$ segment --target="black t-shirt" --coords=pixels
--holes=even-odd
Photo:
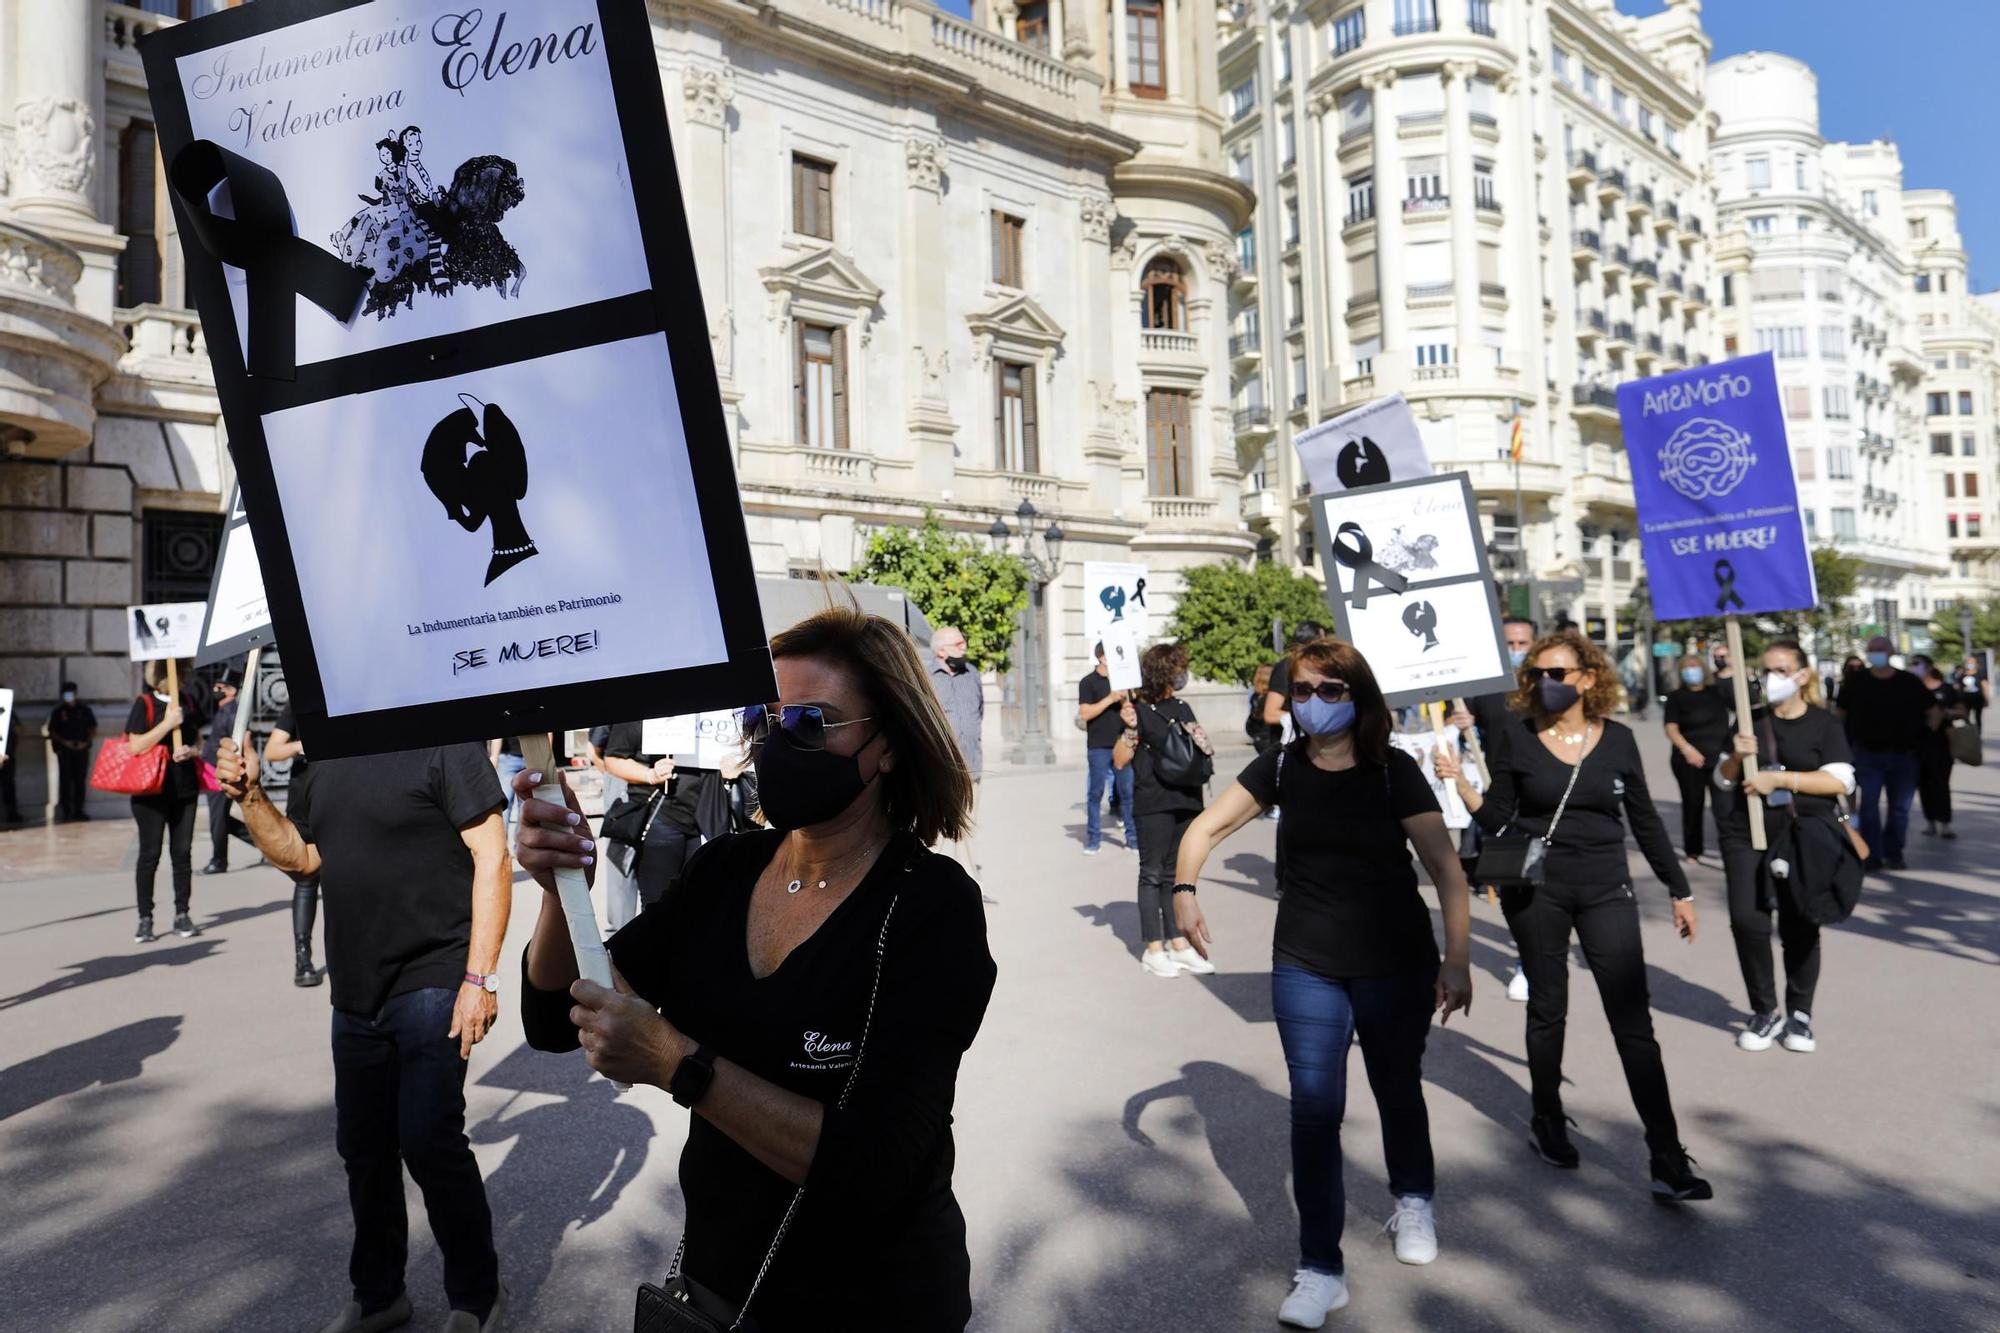
[[[1108,749],[1115,745],[1123,730],[1119,706],[1113,706],[1105,709],[1086,723],[1087,749]],[[1082,677],[1079,686],[1079,705],[1089,705],[1104,699],[1112,692],[1108,677],[1093,670]]]
[[[1636,741],[1629,728],[1606,719],[1596,724],[1603,731],[1582,761],[1572,791],[1547,853],[1546,876],[1549,881],[1579,886],[1617,884],[1629,880],[1625,837],[1627,824],[1656,877],[1678,898],[1689,894],[1686,878],[1650,795]],[[1534,719],[1520,718],[1507,743],[1487,755],[1492,784],[1474,818],[1487,833],[1499,833],[1511,823],[1515,833],[1545,835],[1572,775],[1572,766],[1556,758],[1541,740]]]
[[[1236,779],[1260,804],[1282,808],[1278,832],[1284,877],[1274,937],[1273,958],[1333,978],[1392,975],[1434,966],[1439,958],[1429,912],[1418,891],[1418,879],[1401,820],[1440,809],[1417,761],[1393,748],[1386,768],[1362,762],[1342,771],[1321,770],[1311,762],[1304,737],[1286,747],[1260,755]]]
[[[1683,686],[1668,694],[1664,709],[1664,724],[1678,725],[1685,740],[1704,755],[1711,758],[1729,750],[1730,708],[1720,690],[1712,687],[1694,689]]]
[[[1168,719],[1176,719],[1189,726],[1196,721],[1193,710],[1178,697],[1166,699],[1155,706],[1135,701],[1138,724],[1138,743],[1133,760],[1133,812],[1135,816],[1181,811],[1197,812],[1203,808],[1203,793],[1200,787],[1185,788],[1165,785],[1155,775],[1155,748],[1165,743],[1169,730]]]
[[[98,724],[94,712],[86,704],[58,704],[51,714],[48,724],[48,733],[55,739],[73,743],[87,741]]]
[[[1914,752],[1922,747],[1927,729],[1925,715],[1934,702],[1926,686],[1909,672],[1895,671],[1884,680],[1865,670],[1845,680],[1838,699],[1848,740],[1855,748],[1881,752]]]
[[[332,1005],[346,1012],[372,1018],[391,997],[423,988],[459,988],[466,970],[471,924],[473,860],[459,830],[505,804],[484,745],[463,743],[389,754],[318,761],[290,783],[287,813],[304,840],[318,847],[325,909],[325,937]]]
[[[160,795],[180,799],[193,799],[201,796],[200,764],[197,758],[176,763],[169,762]],[[126,721],[125,732],[130,735],[142,735],[156,726],[164,715],[166,703],[160,693],[136,697]],[[181,691],[182,722],[181,737],[183,744],[198,744],[201,729],[210,717],[198,694],[184,687]],[[170,730],[157,744],[171,751],[173,736]]]
[[[698,831],[695,805],[700,789],[699,775],[707,770],[677,770],[670,780],[656,819],[690,836]],[[664,756],[641,752],[643,722],[632,721],[612,725],[600,750],[605,757],[627,759],[649,768]],[[627,779],[627,794],[639,800],[651,800],[659,785],[632,782]]]
[[[1509,706],[1511,692],[1501,691],[1467,698],[1465,703],[1479,732],[1479,740],[1483,750],[1490,750],[1506,742],[1512,732],[1514,723],[1520,715],[1513,712]]]
[[[926,851],[907,835],[892,840],[859,886],[766,978],[753,976],[746,949],[748,910],[754,883],[783,843],[783,834],[760,832],[726,836],[702,847],[673,888],[608,942],[621,975],[683,1033],[757,1076],[827,1108],[800,1210],[750,1313],[767,1330],[840,1327],[923,1330],[961,1329],[971,1315],[964,1219],[950,1188],[955,1158],[951,1114],[960,1059],[979,1031],[995,979],[979,891],[955,860]],[[795,1188],[697,1113],[679,1164],[687,1215],[686,1269],[691,1277],[734,1303],[744,1298]],[[530,1043],[544,1050],[576,1047],[567,994],[523,987],[523,1022]],[[835,1108],[864,1031],[876,970],[876,945],[893,899],[894,906],[862,1071],[845,1108]],[[867,1275],[851,1297],[838,1294],[841,1275]]]
[[[1961,671],[1956,680],[1956,688],[1961,697],[1960,701],[1967,706],[1975,709],[1983,707],[1985,698],[1982,678],[1978,673]]]
[[[216,708],[202,745],[202,756],[208,763],[213,764],[218,760],[220,741],[232,735],[241,699],[240,695],[219,704]]]
[[[1758,743],[1759,767],[1809,774],[1831,763],[1853,763],[1852,752],[1840,722],[1826,708],[1809,706],[1799,718],[1785,719],[1770,713],[1759,714],[1751,730]],[[1775,831],[1776,822],[1791,818],[1793,812],[1814,816],[1837,812],[1838,804],[1834,798],[1782,792],[1764,802],[1767,833]],[[1719,833],[1732,842],[1749,842],[1749,826],[1745,806],[1735,791],[1716,800]]]
[[[1281,714],[1289,711],[1289,656],[1279,658],[1273,665],[1266,693],[1276,693],[1281,701],[1280,708]]]

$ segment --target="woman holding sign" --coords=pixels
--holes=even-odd
[[[1533,1095],[1532,1144],[1551,1165],[1574,1169],[1580,1156],[1568,1137],[1561,1098],[1563,1045],[1567,1018],[1569,943],[1574,933],[1594,974],[1635,1106],[1645,1126],[1655,1200],[1663,1202],[1708,1199],[1713,1195],[1681,1145],[1659,1047],[1653,1032],[1636,900],[1627,869],[1627,824],[1655,874],[1670,891],[1674,922],[1683,939],[1695,938],[1696,914],[1691,891],[1648,790],[1637,744],[1630,730],[1608,717],[1620,699],[1618,681],[1601,647],[1571,628],[1545,635],[1531,648],[1510,706],[1521,716],[1509,744],[1488,753],[1492,787],[1483,794],[1467,780],[1457,754],[1440,751],[1437,772],[1455,784],[1484,831],[1497,836],[1511,827],[1542,840],[1546,855],[1536,881],[1502,887],[1502,906],[1530,983],[1525,1032]]]
[[[581,981],[551,871],[591,864],[594,848],[573,794],[567,808],[529,799],[517,843],[520,861],[549,891],[524,960],[523,1019],[530,1044],[545,1050],[584,1049],[593,1068],[612,1079],[657,1085],[695,1113],[680,1168],[688,1221],[672,1285],[726,1327],[740,1310],[769,1333],[816,1328],[963,1329],[972,1311],[964,1218],[950,1190],[954,1159],[951,1114],[960,1059],[977,1034],[995,981],[978,885],[931,844],[965,833],[972,800],[972,779],[909,636],[888,619],[833,607],[772,639],[779,701],[745,710],[767,831],[722,836],[698,850],[675,887],[608,942],[619,976],[615,991]],[[541,774],[522,774],[515,786],[525,797]]]
[[[197,740],[208,715],[188,685],[190,664],[178,663],[179,698],[169,692],[170,662],[163,660],[146,665],[147,692],[137,697],[126,721],[125,742],[135,758],[159,747],[170,751],[159,791],[129,798],[138,836],[136,875],[137,923],[134,942],[149,943],[156,939],[153,922],[155,880],[163,846],[170,857],[174,907],[173,933],[185,939],[201,934],[191,919],[192,851],[196,813],[203,795]]]

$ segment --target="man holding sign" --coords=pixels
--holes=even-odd
[[[1111,756],[1124,727],[1118,710],[1138,684],[1137,653],[1128,631],[1123,632],[1120,645],[1129,657],[1129,674],[1114,681],[1104,642],[1095,644],[1095,669],[1081,677],[1077,721],[1086,730],[1088,768],[1085,855],[1098,854],[1102,843],[1102,811],[1107,785],[1111,790],[1113,803],[1124,822],[1125,847],[1129,850],[1137,848],[1137,827],[1133,808],[1133,769],[1115,767]]]

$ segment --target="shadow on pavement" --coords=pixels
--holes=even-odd
[[[1073,909],[1091,926],[1109,929],[1136,962],[1143,949],[1137,904],[1135,898],[1098,905],[1080,905]]]
[[[45,1102],[100,1084],[120,1083],[140,1077],[146,1061],[168,1049],[181,1034],[182,1015],[148,1018],[71,1044],[0,1070],[0,1121],[29,1110]]]
[[[203,960],[214,953],[221,941],[200,939],[189,943],[173,947],[138,946],[145,951],[101,957],[77,964],[69,964],[70,974],[56,978],[34,989],[0,999],[0,1011],[104,981],[127,977],[152,968],[182,966]]]
[[[5,931],[0,931],[0,936],[7,936],[111,915],[130,914],[135,910],[128,904],[118,906],[13,928]]]

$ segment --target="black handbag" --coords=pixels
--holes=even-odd
[[[1481,847],[1474,872],[1475,882],[1503,888],[1538,886],[1545,881],[1547,851],[1587,756],[1587,751],[1572,768],[1569,780],[1546,833],[1542,835],[1504,833],[1488,838]]]
[[[1165,786],[1194,789],[1202,788],[1213,775],[1213,758],[1200,749],[1182,721],[1167,717],[1165,739],[1158,746],[1149,745],[1154,757],[1153,774],[1155,780]]]
[[[643,797],[628,792],[613,803],[604,813],[599,832],[601,838],[621,842],[635,847],[643,844],[652,819],[667,789],[662,784]]]
[[[641,1283],[636,1294],[634,1333],[756,1333],[757,1326],[747,1313],[772,1265],[802,1201],[805,1190],[803,1183],[796,1189],[741,1307],[732,1311],[729,1303],[680,1272],[686,1249],[685,1230],[675,1252],[664,1285]],[[862,1069],[881,981],[888,933],[898,899],[892,898],[877,939],[875,972],[863,1029],[853,1063],[836,1104],[836,1109],[845,1108]]]

